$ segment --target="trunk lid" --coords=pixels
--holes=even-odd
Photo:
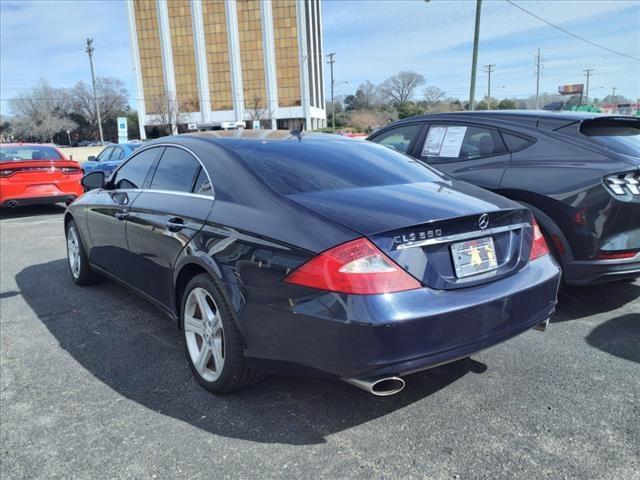
[[[462,288],[495,280],[515,272],[527,263],[531,242],[530,213],[521,206],[505,198],[463,182],[443,179],[442,181],[315,192],[289,195],[289,199],[312,211],[349,228],[367,237],[405,270],[431,288],[444,289]],[[485,273],[458,278],[452,254],[452,245],[465,241],[491,237],[496,257],[497,268]]]

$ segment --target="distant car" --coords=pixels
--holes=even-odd
[[[390,125],[371,135],[368,139],[409,155],[456,178],[486,188],[516,201],[532,210],[552,250],[553,255],[563,268],[565,282],[569,284],[591,284],[640,277],[640,119],[620,116],[598,116],[592,113],[532,111],[486,111],[437,114],[408,118]]]
[[[82,179],[89,191],[66,209],[65,220],[69,269],[75,284],[89,284],[100,271],[137,290],[175,320],[181,328],[188,362],[201,385],[214,392],[232,391],[258,379],[261,371],[331,375],[381,396],[401,391],[405,381],[397,377],[464,357],[535,327],[543,328],[554,310],[560,273],[529,211],[516,203],[466,183],[452,180],[421,164],[375,144],[330,135],[251,131],[212,132],[160,138],[141,147],[106,180],[102,172],[92,172]]]
[[[138,148],[144,143],[126,143],[124,144],[116,144],[106,147],[97,157],[93,156],[88,157],[88,161],[82,165],[83,170],[86,174],[95,171],[103,171],[107,177],[127,158]]]
[[[82,175],[82,170],[77,162],[67,159],[56,146],[37,144],[2,144],[0,148],[0,207],[14,207],[32,204],[46,204],[64,202],[68,204],[85,191],[80,182]]]

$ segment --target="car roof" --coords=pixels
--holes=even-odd
[[[1,147],[48,147],[58,149],[57,145],[52,144],[28,143],[4,143],[0,144]]]
[[[211,131],[183,134],[172,138],[187,138],[191,137],[207,141],[225,148],[233,150],[237,146],[246,146],[252,143],[260,144],[269,143],[281,144],[285,142],[317,143],[318,141],[325,142],[357,142],[362,141],[338,135],[294,130],[219,130],[215,131]]]
[[[445,120],[453,121],[458,120],[469,120],[471,119],[482,122],[507,122],[513,124],[532,127],[549,128],[556,128],[559,126],[566,125],[597,117],[602,115],[591,112],[575,112],[571,111],[559,112],[553,112],[542,110],[486,110],[482,111],[473,111],[469,112],[465,111],[429,114],[411,117],[394,123],[394,125],[418,121]]]

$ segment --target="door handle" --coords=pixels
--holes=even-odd
[[[122,220],[121,221],[126,219],[128,214],[127,213],[126,211],[115,212],[115,216],[118,220]]]
[[[174,232],[178,232],[184,228],[184,220],[180,218],[171,218],[166,222],[166,226],[169,231]]]

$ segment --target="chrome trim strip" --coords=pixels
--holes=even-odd
[[[496,234],[520,229],[532,226],[528,223],[519,223],[500,227],[489,228],[484,230],[478,230],[459,234],[433,238],[415,242],[410,242],[396,246],[396,250],[418,247],[464,240]]]
[[[144,189],[140,191],[143,193],[153,193],[162,194],[175,195],[191,197],[200,198],[209,200],[213,201],[214,197],[211,195],[206,195],[188,192],[172,191],[166,190]]]
[[[139,154],[151,148],[160,147],[167,147],[169,146],[179,148],[184,150],[191,154],[199,163],[207,176],[211,187],[212,194],[211,198],[215,198],[215,191],[213,183],[207,170],[200,158],[189,148],[179,144],[167,142],[157,143],[140,147],[136,150],[133,155],[120,165],[110,174],[112,178],[116,173],[120,169],[132,159]],[[109,191],[123,191],[125,189],[119,190],[115,189]],[[143,190],[143,189],[134,189],[136,190]],[[144,191],[148,191],[150,190],[144,189]],[[179,192],[171,192],[174,193],[181,193]],[[126,189],[129,190],[135,190],[133,189]]]

